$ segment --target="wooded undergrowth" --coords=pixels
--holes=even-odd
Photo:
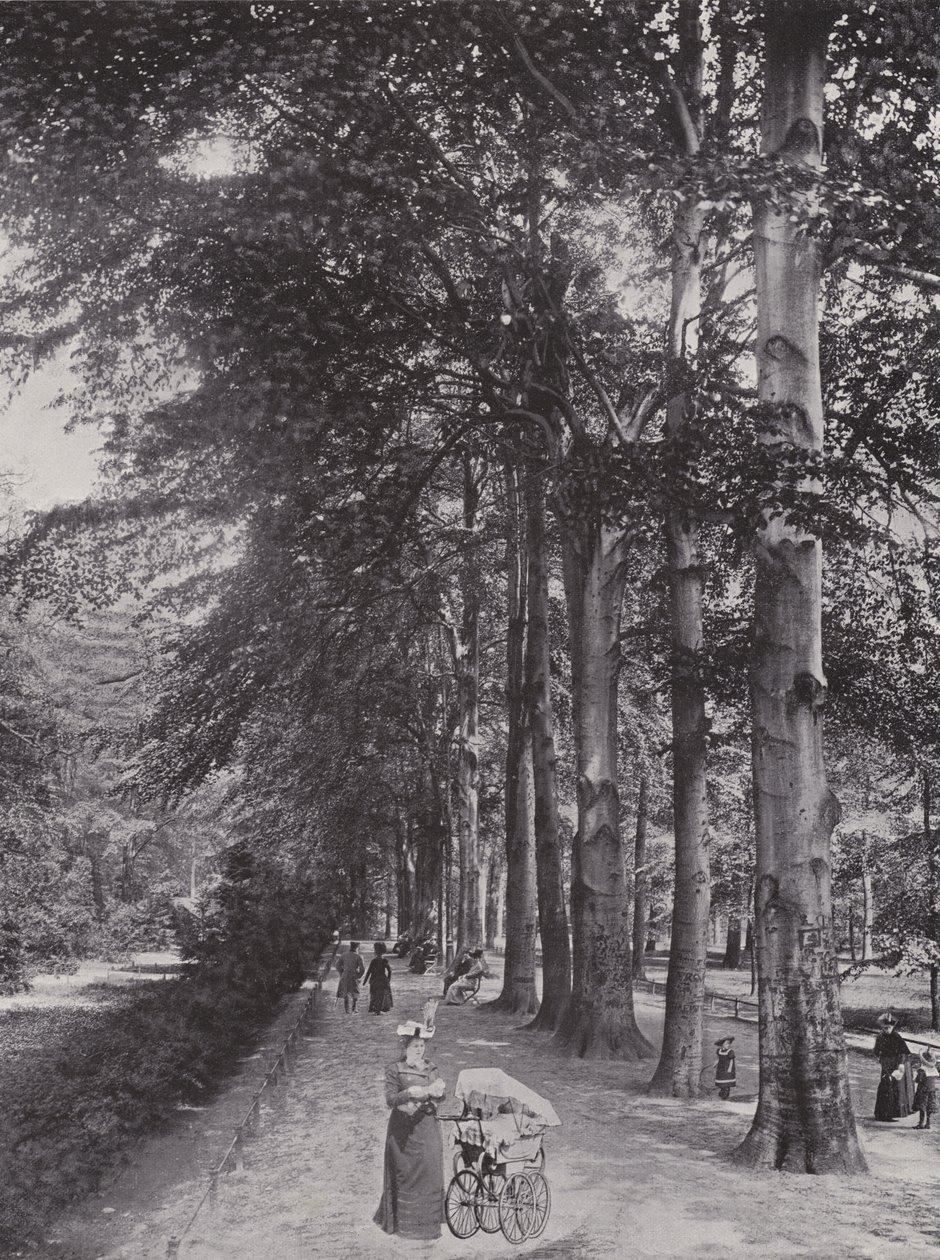
[[[239,861],[230,857],[211,913],[196,932],[182,933],[189,966],[182,977],[141,983],[128,990],[108,990],[97,1008],[44,1008],[7,1012],[0,1026],[0,1106],[4,1119],[0,1132],[0,1242],[6,1245],[35,1236],[57,1210],[89,1195],[126,1155],[132,1143],[157,1131],[183,1104],[205,1104],[286,993],[295,990],[314,966],[329,936],[302,897],[288,895],[269,872],[266,878],[243,853]]]

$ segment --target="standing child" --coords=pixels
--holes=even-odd
[[[717,1060],[715,1066],[715,1083],[718,1090],[719,1098],[726,1100],[730,1097],[730,1090],[736,1086],[735,1059],[735,1053],[732,1047],[735,1037],[726,1037],[716,1041],[717,1053]]]
[[[940,1089],[940,1072],[938,1068],[937,1059],[929,1048],[921,1052],[919,1065],[915,1068],[915,1091],[913,1103],[920,1116],[916,1129],[930,1129],[930,1117],[936,1110],[938,1089]]]

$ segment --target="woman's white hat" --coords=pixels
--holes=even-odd
[[[397,1035],[410,1038],[416,1036],[426,1039],[433,1037],[435,1031],[433,1027],[429,1028],[422,1023],[415,1020],[408,1020],[401,1024],[397,1028]]]

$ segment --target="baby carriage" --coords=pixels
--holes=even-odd
[[[445,1216],[451,1232],[459,1238],[469,1238],[479,1229],[491,1234],[501,1230],[511,1244],[542,1234],[550,1212],[550,1189],[544,1173],[545,1154],[542,1143],[545,1128],[561,1124],[552,1104],[499,1069],[473,1069],[460,1072],[456,1083],[454,1110],[446,1112],[439,1107],[437,1115],[455,1125],[454,1175],[445,1194]]]

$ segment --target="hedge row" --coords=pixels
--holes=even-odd
[[[277,1000],[276,995],[231,985],[204,975],[149,985],[127,1001],[73,1022],[67,1048],[20,1058],[13,1078],[0,1083],[0,1244],[9,1245],[39,1229],[55,1210],[92,1193],[131,1141],[163,1123],[180,1103],[204,1100],[209,1090],[231,1069],[233,1062]]]

